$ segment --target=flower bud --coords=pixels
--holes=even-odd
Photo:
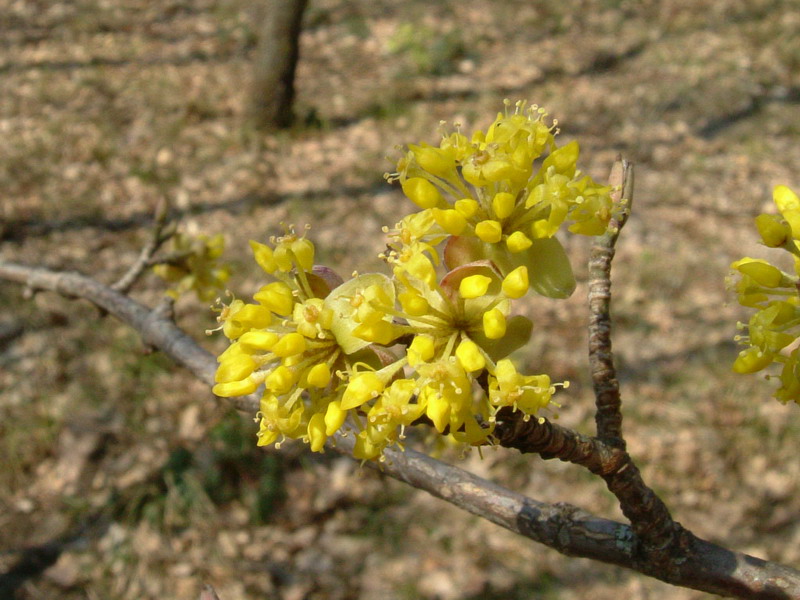
[[[296,382],[296,377],[293,371],[283,365],[280,365],[269,373],[265,379],[266,388],[277,395],[285,394],[289,392]]]
[[[434,185],[427,180],[421,177],[412,177],[402,183],[402,189],[406,196],[421,208],[426,209],[435,207],[443,200],[440,192]]]
[[[326,435],[330,436],[343,425],[347,415],[346,411],[342,410],[340,401],[333,401],[328,406],[325,413],[324,420],[326,427]]]
[[[502,282],[502,291],[510,298],[515,299],[523,297],[528,289],[529,283],[527,267],[520,266],[509,273]]]
[[[357,326],[353,331],[353,335],[363,340],[378,344],[387,345],[391,343],[397,336],[397,332],[395,326],[390,322],[383,320],[372,323],[363,323]]]
[[[425,334],[417,334],[407,350],[408,361],[410,366],[414,367],[423,362],[429,361],[434,355],[435,349],[435,345],[433,337]]]
[[[454,205],[455,210],[464,217],[468,219],[474,215],[478,211],[479,205],[477,201],[468,197],[467,199],[461,199],[456,201]]]
[[[255,392],[257,388],[257,384],[248,378],[243,380],[216,384],[212,389],[212,393],[220,397],[229,397],[244,396]]]
[[[444,177],[452,173],[455,169],[455,152],[451,149],[447,149],[435,148],[424,144],[420,146],[409,145],[409,148],[420,167],[424,170],[435,175]]]
[[[466,277],[462,279],[459,285],[459,293],[462,298],[469,299],[477,298],[485,295],[492,280],[490,277],[483,275],[477,274]]]
[[[291,271],[294,265],[290,251],[290,246],[285,242],[281,242],[275,249],[273,256],[279,270],[287,273]]]
[[[464,339],[459,345],[456,350],[456,356],[464,369],[469,372],[481,370],[485,367],[485,358],[477,345],[469,339]]]
[[[404,312],[410,316],[420,316],[429,312],[430,306],[427,300],[422,296],[415,292],[409,291],[399,293],[398,299]]]
[[[369,400],[378,396],[384,390],[384,385],[380,378],[374,372],[364,372],[353,377],[344,392],[341,402],[341,410],[348,410],[360,406]]]
[[[512,253],[518,253],[528,249],[532,244],[530,238],[521,231],[515,231],[507,238],[506,243],[508,250]]]
[[[276,333],[271,331],[250,331],[239,337],[239,343],[243,349],[250,351],[270,350],[278,340],[280,336]]]
[[[305,271],[311,271],[314,264],[314,258],[315,252],[313,243],[309,240],[305,238],[300,238],[292,242],[290,247],[295,256],[300,267]]]
[[[494,308],[484,313],[483,318],[483,325],[484,333],[488,339],[499,339],[505,336],[506,330],[506,320],[505,316],[499,308]]]
[[[775,288],[782,285],[784,278],[783,273],[777,268],[761,259],[744,258],[730,265],[741,273],[750,277],[758,284],[770,288]]]
[[[478,238],[487,243],[494,243],[499,242],[502,238],[502,227],[499,222],[492,220],[484,220],[477,224],[475,228],[475,232]]]
[[[433,207],[432,212],[436,223],[450,235],[461,235],[467,224],[465,217],[459,212],[453,209],[448,209],[444,210]]]
[[[231,316],[231,320],[239,322],[243,326],[249,329],[261,329],[270,325],[272,321],[272,315],[270,310],[266,307],[262,305],[250,304],[244,304],[238,311]]]
[[[290,287],[282,282],[274,282],[264,286],[254,295],[254,299],[273,312],[282,316],[287,316],[292,314],[295,301]]]
[[[257,263],[266,273],[273,274],[279,269],[276,261],[275,261],[272,248],[264,244],[251,240],[250,239],[249,243]]]
[[[301,334],[294,332],[284,335],[270,350],[277,356],[282,358],[302,354],[306,348],[306,343],[305,339]]]
[[[515,199],[513,195],[507,192],[501,192],[496,194],[492,200],[492,208],[496,218],[502,220],[511,215],[515,206]]]
[[[331,373],[330,369],[326,363],[320,363],[311,368],[308,372],[307,377],[308,384],[319,388],[323,388],[327,386],[331,379]]]
[[[762,214],[755,218],[756,226],[764,244],[768,247],[774,248],[783,246],[788,238],[791,236],[791,229],[778,215]]]
[[[327,438],[326,432],[325,419],[321,413],[316,413],[310,418],[307,431],[308,435],[310,448],[312,452],[322,452]]]
[[[800,209],[800,199],[795,192],[786,186],[782,185],[778,185],[773,190],[773,199],[780,212],[782,213],[787,210],[795,210]]]
[[[252,357],[246,354],[236,354],[222,361],[219,365],[215,374],[215,382],[220,383],[227,383],[235,381],[239,381],[249,376],[255,370],[256,365]]]
[[[447,400],[437,393],[433,392],[427,394],[426,414],[434,424],[436,430],[442,433],[449,420],[450,410],[450,405]]]

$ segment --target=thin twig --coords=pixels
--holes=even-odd
[[[154,255],[161,246],[165,242],[173,235],[174,230],[166,229],[169,213],[169,203],[166,197],[162,196],[157,205],[155,212],[155,217],[150,238],[141,250],[137,259],[119,280],[109,287],[114,290],[124,294],[128,292],[140,277],[145,270],[153,264],[152,260]]]
[[[568,504],[547,504],[531,499],[425,455],[409,450],[403,452],[388,449],[385,463],[369,465],[472,513],[568,555],[588,558],[625,567],[672,584],[717,594],[743,598],[786,600],[800,597],[800,571],[730,550],[700,539],[687,532],[682,538],[686,545],[681,557],[667,568],[653,561],[636,541],[633,529],[623,524],[596,517]],[[54,291],[63,295],[85,299],[104,309],[135,329],[147,344],[158,348],[207,384],[212,384],[216,365],[215,357],[202,348],[172,322],[152,313],[148,308],[96,281],[75,273],[60,273],[0,261],[0,278],[38,289]],[[254,414],[258,407],[258,397],[230,399],[232,407]],[[336,436],[336,450],[351,456],[354,437],[352,433]]]
[[[146,267],[150,267],[161,264],[172,265],[176,266],[182,264],[188,258],[196,253],[195,249],[192,248],[184,250],[174,251],[157,257],[153,256],[146,261]]]
[[[611,320],[610,315],[611,285],[610,274],[617,238],[628,217],[633,194],[633,164],[618,157],[611,171],[610,182],[614,189],[612,193],[613,206],[611,220],[605,233],[598,238],[592,249],[589,265],[588,301],[589,305],[589,357],[597,410],[595,417],[598,437],[613,446],[624,450],[626,446],[622,431],[621,400],[611,346]]]

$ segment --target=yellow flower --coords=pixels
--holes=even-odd
[[[388,445],[402,446],[405,428],[421,420],[457,442],[476,445],[490,443],[497,412],[507,406],[530,417],[549,404],[555,389],[547,375],[521,375],[507,356],[528,340],[533,323],[524,317],[510,315],[512,303],[531,290],[550,298],[566,298],[576,288],[568,257],[555,235],[566,222],[573,233],[595,235],[605,231],[610,218],[610,190],[578,172],[578,143],[557,146],[555,124],[547,124],[545,111],[519,101],[510,115],[510,103],[485,132],[477,131],[469,138],[459,131],[445,133],[438,146],[411,145],[390,179],[400,181],[404,193],[420,210],[401,219],[388,233],[387,250],[380,255],[391,267],[392,277],[371,273],[343,282],[329,270],[314,265],[315,245],[292,229],[266,243],[250,241],[256,262],[272,279],[255,292],[253,304],[234,299],[220,311],[219,322],[231,344],[218,358],[215,393],[226,396],[263,389],[259,417],[259,444],[281,443],[285,438],[301,439],[315,452],[323,450],[330,437],[342,430],[355,436],[354,455],[365,460],[381,459]],[[775,294],[794,279],[769,265],[750,260],[735,266],[747,282],[743,288],[762,310]],[[750,342],[775,353],[787,338],[781,328],[789,327],[796,304],[789,310],[779,307],[750,322]],[[765,236],[777,239],[774,224],[764,222]],[[761,355],[741,360],[753,369]],[[789,372],[784,388],[795,385]]]
[[[732,263],[731,268],[740,275],[734,286],[741,305],[757,309],[746,325],[739,323],[739,328],[748,330],[746,335],[738,335],[735,339],[747,347],[740,352],[733,365],[734,372],[745,374],[757,372],[767,368],[773,363],[781,364],[780,385],[774,396],[782,402],[792,401],[800,402],[800,385],[797,348],[787,353],[787,348],[794,344],[800,335],[800,296],[797,289],[800,284],[800,251],[797,240],[800,236],[800,198],[787,186],[775,186],[772,199],[781,215],[764,214],[757,216],[755,223],[764,244],[769,247],[783,249],[791,254],[795,265],[795,274],[788,274],[765,260],[746,257]]]
[[[536,244],[536,240],[551,239],[564,222],[572,219],[571,232],[586,235],[603,234],[611,216],[610,187],[596,184],[588,177],[581,175],[576,166],[579,154],[578,144],[574,141],[558,148],[555,126],[545,124],[546,112],[537,106],[527,108],[525,102],[517,102],[513,112],[508,111],[512,104],[506,100],[506,111],[498,116],[486,132],[476,131],[470,139],[460,133],[444,134],[439,147],[412,145],[398,163],[397,172],[386,176],[389,181],[399,180],[406,195],[420,208],[428,225],[424,233],[413,238],[433,246],[445,239],[445,235],[470,237],[476,240],[470,260],[487,259],[495,262],[503,275],[520,266],[528,266],[531,277],[530,284],[536,292],[554,297],[566,297],[574,287],[571,271],[565,275],[565,261],[552,262],[543,257],[543,253],[552,253],[550,247]],[[518,256],[510,262],[502,257],[509,252]],[[398,235],[398,241],[405,246],[412,242]]]
[[[555,389],[550,382],[550,378],[546,375],[527,376],[519,374],[511,361],[507,359],[499,360],[494,372],[489,381],[489,394],[492,405],[497,408],[511,407],[515,410],[520,410],[528,416],[536,414],[540,409],[548,405]]]
[[[402,363],[387,370],[378,370],[382,365],[378,356],[367,348],[369,343],[352,335],[358,323],[353,319],[358,312],[375,328],[388,323],[383,315],[371,313],[365,306],[360,312],[354,304],[354,298],[376,299],[389,303],[394,303],[393,289],[385,277],[377,274],[360,277],[330,289],[326,279],[317,274],[313,265],[314,248],[312,243],[288,230],[285,236],[271,240],[271,245],[252,242],[251,246],[258,264],[278,280],[263,286],[253,297],[259,304],[248,304],[236,299],[222,309],[218,318],[222,330],[233,343],[219,356],[214,393],[224,397],[253,393],[262,383],[265,390],[261,402],[259,444],[269,444],[287,438],[303,438],[315,452],[323,448],[326,439],[344,424],[349,411],[374,401]]]
[[[377,398],[383,390],[385,384],[378,375],[373,372],[365,372],[357,375],[352,378],[346,388],[342,397],[341,406],[341,410],[347,410],[358,407],[370,400]]]
[[[409,379],[398,379],[393,382],[381,395],[367,413],[366,427],[359,435],[368,443],[369,447],[378,450],[403,439],[403,433],[404,429],[422,416],[425,410],[425,405],[415,400],[417,387],[416,381]]]
[[[219,259],[224,250],[225,243],[224,236],[220,234],[210,237],[203,235],[194,237],[178,232],[171,240],[172,247],[168,262],[153,266],[154,273],[163,279],[176,285],[167,291],[167,295],[176,299],[185,292],[194,291],[198,299],[204,302],[211,302],[224,287],[230,276],[230,269],[228,265],[220,264]]]

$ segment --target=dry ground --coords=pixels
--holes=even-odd
[[[260,284],[246,249],[247,240],[278,232],[280,222],[309,223],[325,262],[349,270],[379,268],[380,226],[393,223],[409,206],[382,178],[398,144],[436,140],[437,122],[458,120],[466,130],[487,125],[506,97],[540,103],[560,122],[563,140],[580,139],[584,170],[602,179],[619,151],[638,165],[635,212],[622,237],[614,274],[616,339],[630,449],[677,519],[698,534],[734,548],[797,566],[800,561],[800,466],[795,455],[799,410],[770,401],[770,384],[731,375],[736,320],[745,317],[723,285],[730,261],[759,251],[751,218],[768,205],[773,184],[800,187],[800,10],[794,0],[457,1],[311,0],[302,40],[297,109],[303,123],[292,131],[264,137],[248,130],[244,114],[255,27],[245,0],[78,0],[73,2],[0,0],[0,254],[5,259],[90,273],[109,283],[130,264],[147,235],[148,218],[160,196],[167,195],[188,231],[225,232],[237,271],[230,287],[245,296]],[[144,355],[134,334],[90,307],[46,294],[24,300],[19,289],[3,283],[0,287],[0,572],[26,563],[0,580],[21,599],[196,598],[203,582],[213,583],[223,599],[704,598],[617,568],[566,558],[339,458],[310,456],[299,446],[264,451],[253,449],[253,423],[215,404],[207,390],[158,355]],[[591,432],[591,397],[587,386],[585,285],[568,302],[532,302],[529,309],[538,326],[522,362],[574,383],[561,397],[561,421]],[[544,501],[566,500],[613,519],[621,516],[601,483],[576,468],[500,451],[453,461]],[[188,296],[178,303],[178,322],[211,349],[220,349],[220,339],[202,339],[213,314]],[[155,302],[163,290],[151,277],[135,293],[142,301]],[[587,255],[587,240],[566,242],[580,265]]]

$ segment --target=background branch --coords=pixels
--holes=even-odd
[[[650,560],[650,556],[642,552],[632,529],[626,525],[594,516],[572,505],[561,503],[552,505],[536,501],[457,468],[411,450],[402,451],[386,450],[386,462],[368,464],[399,480],[426,491],[459,507],[517,533],[568,555],[588,558],[625,567],[672,584],[717,594],[745,598],[783,599],[800,598],[800,573],[792,568],[728,550],[684,532],[684,555],[667,568]],[[161,350],[204,382],[211,384],[216,366],[215,358],[172,322],[156,312],[96,281],[76,273],[62,273],[0,261],[0,279],[17,282],[32,289],[50,290],[66,296],[85,299],[104,309],[135,329],[146,343]],[[252,413],[258,409],[258,398],[250,397],[229,400],[237,409]],[[355,437],[351,434],[336,436],[336,451],[350,455]]]
[[[114,290],[124,294],[128,292],[147,268],[153,265],[153,257],[163,243],[167,241],[175,232],[174,227],[168,227],[169,203],[166,197],[162,196],[159,201],[155,211],[155,217],[150,237],[134,263],[124,275],[116,282],[109,287]]]

